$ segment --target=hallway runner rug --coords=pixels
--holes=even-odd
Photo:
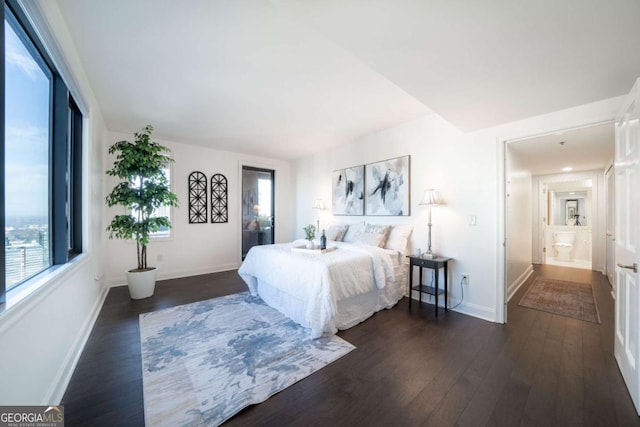
[[[140,324],[145,422],[147,426],[208,426],[219,425],[249,405],[259,403],[348,353],[356,348],[337,336],[325,336],[315,340],[310,338],[310,330],[299,325],[267,305],[259,298],[246,292],[170,308],[140,315]]]
[[[582,283],[558,280],[541,277],[537,277],[519,304],[521,306],[531,308],[580,320],[596,323],[600,323],[599,314],[591,285],[587,283]]]

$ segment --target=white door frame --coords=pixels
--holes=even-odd
[[[614,231],[615,212],[614,208],[615,202],[615,187],[614,166],[612,163],[605,173],[606,202],[607,206],[605,214],[605,230],[606,234],[605,239],[605,272],[612,288],[612,295],[615,299],[615,288],[614,284],[615,268],[615,258],[614,254],[615,248],[615,240],[613,235]]]
[[[506,240],[507,238],[506,231],[506,150],[507,144],[532,138],[589,127],[615,123],[615,113],[609,117],[601,118],[594,120],[583,120],[572,124],[568,124],[564,127],[556,127],[513,137],[497,137],[496,140],[498,163],[497,173],[498,193],[498,205],[497,250],[498,255],[496,272],[499,285],[496,288],[496,323],[507,323],[507,303],[508,287],[506,270],[507,266],[506,257]]]

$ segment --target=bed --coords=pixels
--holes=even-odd
[[[252,247],[238,271],[253,295],[258,295],[268,304],[303,326],[310,328],[313,337],[336,333],[340,329],[347,329],[365,320],[377,311],[394,306],[406,294],[408,266],[405,255],[412,227],[407,225],[387,226],[357,224],[349,226],[351,233],[344,228],[344,233],[333,234],[331,228],[328,233],[334,239],[329,241],[327,246],[335,250],[321,254],[316,252],[295,249],[304,245],[304,241]]]

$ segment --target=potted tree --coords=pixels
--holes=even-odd
[[[154,291],[157,271],[155,267],[147,267],[147,247],[151,233],[158,231],[162,227],[172,227],[167,216],[153,216],[154,210],[162,206],[178,206],[177,196],[170,191],[164,168],[174,160],[168,156],[171,150],[150,140],[153,127],[148,125],[135,134],[135,142],[118,141],[109,148],[108,153],[116,156],[112,169],[106,171],[107,175],[119,178],[121,180],[106,197],[106,202],[109,207],[118,205],[126,208],[126,213],[115,216],[107,228],[109,238],[132,239],[136,241],[137,259],[137,268],[127,271],[127,280],[131,298],[140,299],[152,296]]]

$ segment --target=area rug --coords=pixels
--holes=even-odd
[[[596,323],[600,323],[599,315],[596,303],[593,294],[591,284],[557,280],[541,277],[537,277],[525,295],[520,301],[519,305],[568,317]]]
[[[140,324],[145,420],[147,426],[210,426],[219,425],[248,405],[259,403],[348,353],[356,347],[334,335],[315,339],[310,339],[310,330],[302,327],[267,305],[258,297],[253,297],[247,292],[161,310],[140,315]]]

